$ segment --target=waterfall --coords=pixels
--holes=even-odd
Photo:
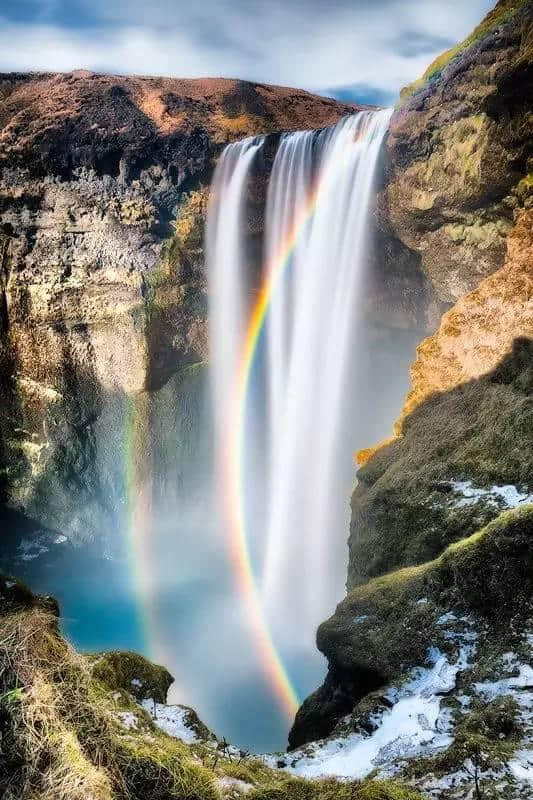
[[[338,459],[346,457],[348,436],[343,427],[347,408],[356,408],[356,398],[348,397],[348,376],[353,374],[362,344],[360,333],[365,301],[365,272],[376,166],[391,111],[364,111],[322,131],[288,133],[281,135],[270,171],[264,211],[262,275],[258,276],[250,234],[250,186],[254,166],[267,164],[269,137],[258,137],[228,146],[221,156],[214,177],[207,229],[207,254],[210,289],[210,328],[218,481],[225,503],[221,525],[235,525],[228,514],[228,480],[241,504],[244,532],[252,552],[258,597],[270,631],[281,644],[304,638],[312,647],[315,625],[329,613],[342,595],[346,558],[348,494],[338,487]],[[227,454],[240,448],[244,464],[242,486]],[[253,374],[246,385],[246,357]],[[239,406],[239,393],[244,392],[245,405]],[[241,443],[236,432],[240,425],[244,433]]]

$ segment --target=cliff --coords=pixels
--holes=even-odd
[[[343,753],[360,765],[362,749],[382,778],[400,776],[439,800],[494,790],[511,799],[528,797],[533,737],[531,707],[533,440],[533,291],[531,105],[532,1],[502,0],[469,38],[434,63],[418,83],[406,89],[391,121],[376,217],[377,243],[369,308],[380,325],[435,333],[419,345],[406,404],[390,441],[362,454],[352,501],[347,597],[318,631],[318,645],[330,663],[326,681],[300,708],[290,739],[293,751],[281,764],[289,770],[312,769],[324,754]],[[108,533],[111,548],[133,471],[138,487],[165,465],[165,492],[183,491],[183,462],[203,451],[202,366],[206,358],[206,299],[202,236],[209,176],[223,144],[246,135],[331,124],[354,108],[299,91],[237,82],[129,78],[77,74],[4,76],[0,98],[0,310],[2,407],[0,411],[0,503],[37,531],[43,525],[74,538]],[[13,797],[29,779],[29,797],[58,797],[57,775],[69,775],[68,797],[215,797],[247,792],[254,798],[405,798],[407,790],[387,784],[311,784],[216,754],[199,720],[202,742],[191,749],[164,737],[140,701],[163,705],[169,676],[122,654],[94,660],[76,657],[57,634],[54,603],[35,599],[15,581],[2,582],[2,638],[11,667],[3,673],[2,718],[13,777],[0,773]],[[34,762],[33,721],[54,734]],[[258,176],[250,234],[260,235],[262,176]],[[63,692],[83,708],[84,717],[73,716],[61,698]],[[133,679],[153,688],[152,697],[130,691]]]
[[[530,0],[501,0],[464,42],[444,54],[431,65],[421,80],[404,90],[400,104],[392,118],[388,143],[391,171],[382,202],[398,236],[406,245],[421,254],[422,266],[442,300],[454,302],[504,263],[506,236],[513,224],[513,214],[521,200],[516,188],[530,171],[533,85],[532,49],[533,45],[532,8]]]
[[[440,798],[482,797],[494,790],[513,798],[528,796],[532,730],[529,709],[531,684],[531,537],[533,533],[532,395],[533,333],[533,224],[531,192],[531,65],[532,3],[501,1],[466,41],[434,63],[422,79],[405,91],[390,124],[388,181],[380,196],[380,215],[408,248],[420,254],[422,267],[440,299],[455,303],[443,316],[436,333],[420,343],[411,372],[411,387],[392,439],[358,455],[360,467],[353,496],[349,546],[348,596],[318,631],[317,641],[330,666],[326,681],[301,707],[290,735],[291,748],[325,737],[314,749],[315,757],[334,742],[354,751],[374,740],[382,744],[374,762],[380,774],[400,774],[412,778],[428,795]],[[401,717],[402,701],[416,709],[418,697],[435,698],[438,713],[427,715],[419,730]],[[449,678],[435,685],[434,672]]]
[[[172,450],[162,456],[171,486],[183,483],[183,451],[202,451],[202,373],[183,371],[207,359],[207,299],[202,247],[208,183],[217,156],[227,142],[253,134],[333,124],[356,107],[296,90],[229,80],[182,80],[110,76],[76,72],[50,75],[5,75],[0,77],[0,356],[3,405],[0,411],[0,503],[25,515],[28,526],[42,525],[73,538],[101,536],[120,527],[129,471],[141,480],[158,465],[145,463],[146,454],[157,456],[168,436],[153,442],[147,420],[159,419],[160,428],[177,432]],[[106,546],[113,547],[112,532]]]

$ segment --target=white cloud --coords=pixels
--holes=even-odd
[[[3,22],[0,29],[0,68],[6,70],[67,70],[83,67],[101,71],[186,77],[224,76],[291,85],[314,90],[323,90],[351,84],[363,84],[394,91],[420,75],[427,65],[442,49],[442,40],[456,41],[467,34],[492,4],[491,0],[476,0],[467,4],[458,0],[410,0],[345,6],[338,2],[328,14],[328,5],[310,1],[308,9],[300,1],[284,6],[274,3],[240,9],[221,0],[213,6],[205,5],[196,13],[161,0],[149,6],[139,1],[106,3],[97,0],[92,4],[98,27],[75,28],[49,24]],[[425,45],[416,47],[412,53],[401,44],[414,36]]]

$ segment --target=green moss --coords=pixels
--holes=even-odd
[[[502,622],[514,614],[527,609],[533,586],[533,505],[525,505],[517,509],[501,513],[499,517],[477,533],[467,539],[451,545],[435,563],[433,570],[428,570],[427,579],[432,591],[437,591],[441,597],[449,598],[449,602]]]
[[[458,44],[439,55],[428,67],[421,78],[401,90],[400,96],[403,101],[424,87],[426,83],[439,77],[445,67],[454,59],[458,57],[474,44],[481,40],[498,26],[506,23],[525,6],[531,1],[529,0],[500,0],[496,6],[482,21],[467,38]]]
[[[153,664],[137,653],[125,651],[112,651],[94,657],[94,663],[92,669],[93,677],[104,685],[110,690],[123,690],[130,693],[139,700],[152,698],[159,703],[165,703],[168,690],[174,679],[164,667]]]
[[[216,800],[218,795],[214,786],[214,776],[212,772],[192,760],[190,749],[182,743],[165,735],[158,734],[147,739],[138,735],[123,737],[119,746],[118,757],[121,767],[121,773],[128,797],[137,799],[166,800],[186,798],[193,800]]]
[[[358,472],[358,485],[353,495],[349,571],[351,585],[378,574],[388,572],[399,566],[427,562],[443,551],[452,542],[471,535],[499,514],[503,504],[480,497],[477,503],[460,504],[461,494],[454,489],[454,482],[465,480],[480,488],[511,484],[523,491],[533,491],[533,341],[519,339],[511,352],[493,372],[444,393],[434,395],[420,405],[402,423],[401,436],[376,452]]]
[[[508,620],[517,614],[526,613],[533,588],[533,504],[515,510],[502,513],[497,519],[465,540],[452,545],[437,559],[420,566],[403,569],[372,580],[352,590],[330,619],[320,626],[317,636],[318,645],[330,661],[355,675],[362,670],[372,671],[383,678],[383,683],[401,678],[409,666],[424,663],[429,645],[438,646],[445,651],[451,649],[444,628],[436,623],[442,613],[454,609],[483,617],[490,622],[505,629]]]
[[[195,262],[201,260],[203,248],[203,234],[207,210],[208,189],[201,188],[188,194],[179,207],[171,235],[164,241],[158,266],[144,275],[144,286],[145,308],[148,322],[152,322],[155,315],[163,313],[168,305],[178,305],[185,301],[184,294]],[[187,308],[191,313],[194,309],[187,297]]]
[[[201,257],[203,250],[204,229],[207,215],[208,191],[207,187],[202,187],[189,193],[179,207],[173,226],[173,232],[163,245],[162,262],[167,265],[169,272],[176,277],[186,274],[187,268],[191,266],[191,262]]]
[[[390,781],[340,782],[333,780],[307,781],[309,780],[285,777],[249,792],[246,796],[252,800],[420,800],[418,793],[396,782]]]
[[[520,202],[525,206],[526,203],[533,194],[533,173],[529,173],[519,182],[514,191]]]
[[[501,243],[506,237],[513,223],[502,220],[486,222],[480,220],[471,225],[459,224],[451,224],[444,226],[444,230],[453,242],[464,242],[469,245],[475,246],[481,249],[485,249]]]

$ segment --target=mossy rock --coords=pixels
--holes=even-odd
[[[161,666],[154,664],[139,654],[129,651],[111,651],[100,655],[95,656],[92,671],[94,678],[100,682],[112,691],[122,690],[130,693],[138,700],[152,699],[159,703],[166,703],[168,690],[174,679],[167,669]]]
[[[36,595],[21,581],[15,578],[0,573],[0,615],[13,612],[14,611],[35,608],[39,608],[51,614],[55,617],[59,617],[59,607],[57,601],[53,597],[46,595]]]
[[[494,485],[512,485],[524,492],[533,492],[533,340],[522,339],[515,341],[513,351],[491,373],[460,385],[450,391],[432,395],[402,421],[401,435],[375,452],[358,473],[358,484],[352,496],[352,515],[350,541],[349,586],[353,587],[367,578],[388,572],[397,567],[427,562],[442,552],[449,544],[471,535],[497,516],[505,507],[505,503],[492,496],[480,496],[476,502],[465,504],[456,488],[457,482],[470,480],[474,487],[487,490]]]
[[[319,649],[344,669],[361,667],[381,673],[388,680],[396,677],[410,665],[424,662],[429,644],[442,644],[436,620],[444,612],[455,609],[481,616],[491,623],[502,624],[512,616],[528,608],[533,588],[533,505],[526,505],[517,509],[501,513],[498,518],[465,540],[452,544],[436,560],[417,566],[402,569],[374,579],[352,590],[330,619],[320,626],[317,637]]]
[[[289,740],[292,747],[331,733],[338,721],[352,710],[373,689],[403,680],[411,667],[425,663],[429,648],[437,648],[457,657],[457,646],[448,635],[441,616],[453,610],[458,613],[453,625],[463,633],[470,632],[471,625],[485,629],[488,640],[498,641],[505,636],[511,619],[515,621],[528,614],[533,590],[533,504],[502,513],[498,518],[468,538],[449,546],[440,557],[424,564],[395,571],[354,588],[338,606],[334,615],[318,628],[317,644],[328,660],[330,669],[324,685],[307,699],[298,712]]]
[[[509,23],[515,15],[530,4],[530,0],[501,0],[496,5],[475,28],[470,35],[458,44],[439,55],[427,68],[422,77],[402,89],[400,93],[401,100],[405,101],[412,95],[421,89],[429,82],[438,78],[445,68],[453,61],[458,58],[469,48],[477,43],[500,26]]]

